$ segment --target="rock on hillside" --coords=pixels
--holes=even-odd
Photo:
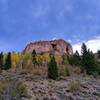
[[[41,41],[35,42],[28,44],[24,50],[23,51],[24,55],[26,53],[32,53],[33,50],[36,50],[37,53],[46,53],[58,55],[65,55],[63,54],[72,55],[73,53],[73,52],[71,44],[61,39],[57,40],[49,41]]]

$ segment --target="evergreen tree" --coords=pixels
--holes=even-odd
[[[37,63],[36,56],[37,55],[35,50],[33,50],[32,55],[33,64],[35,67]]]
[[[86,55],[88,51],[87,49],[87,45],[86,47],[85,43],[83,43],[81,49],[81,51],[82,55]]]
[[[98,59],[100,59],[100,51],[99,49],[97,55],[98,53]]]
[[[76,51],[73,56],[73,64],[76,66],[80,66],[81,64],[81,58],[78,52],[79,51]]]
[[[81,66],[81,58],[77,50],[73,55],[74,56],[69,57],[69,61],[70,65],[75,66]]]
[[[7,56],[5,60],[5,68],[3,69],[7,70],[11,68],[12,66],[11,53],[10,51],[7,55]]]
[[[88,52],[87,47],[85,44],[86,43],[83,43],[81,48],[82,58],[81,63],[82,69],[82,73],[84,71],[86,66],[87,66],[87,56]]]
[[[96,66],[95,59],[94,55],[91,50],[91,53],[89,49],[88,51],[87,48],[85,44],[83,44],[82,47],[82,63],[81,61],[82,65],[82,70],[84,70],[88,73],[86,74],[93,74],[91,73],[95,72],[95,64]]]
[[[2,71],[4,67],[3,62],[3,52],[1,52],[0,55],[0,69],[2,69]]]
[[[58,77],[58,71],[57,64],[55,60],[55,58],[56,57],[52,56],[48,65],[48,77],[54,80],[56,80]]]
[[[88,49],[87,59],[88,63],[87,64],[86,70],[88,74],[93,74],[95,72],[96,68],[96,63],[94,54],[93,54],[91,50],[91,53]]]

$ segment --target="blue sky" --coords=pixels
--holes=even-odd
[[[100,48],[100,0],[0,0],[0,51],[9,52],[7,51],[12,51],[21,52],[26,45],[28,43],[33,41],[44,40],[49,40],[62,38],[63,39],[70,42],[73,46],[74,50],[80,50],[80,46],[82,42],[85,42],[89,47],[89,48],[95,52]]]

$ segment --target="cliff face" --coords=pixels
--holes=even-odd
[[[43,41],[35,42],[28,44],[24,50],[23,51],[24,55],[26,53],[32,53],[33,50],[36,50],[36,53],[47,53],[51,54],[52,53],[56,55],[65,55],[63,54],[72,55],[73,53],[72,46],[67,42],[61,39],[57,40],[51,41]]]

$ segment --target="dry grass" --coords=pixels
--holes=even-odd
[[[36,74],[43,75],[47,75],[47,67],[35,67],[34,69],[33,67],[32,73],[38,75]]]
[[[37,75],[47,75],[47,67],[30,67],[25,69],[24,69],[20,71],[20,74],[25,74],[29,73]]]
[[[72,73],[80,74],[81,72],[81,71],[80,67],[72,66],[68,66],[69,71]]]
[[[28,92],[26,86],[26,85],[21,82],[18,82],[16,86],[13,90],[11,94],[13,97],[24,97],[25,95],[25,98],[28,94]]]
[[[4,93],[5,92],[6,84],[2,82],[0,82],[0,95],[1,97]]]
[[[66,68],[66,67],[62,65],[63,66],[58,66],[59,77],[60,76],[65,76],[66,74],[66,70],[65,72]]]
[[[67,66],[61,65],[62,66],[58,66],[59,77],[60,76],[70,76],[70,71],[68,67]]]
[[[28,96],[28,94],[27,90],[26,85],[21,82],[14,80],[3,80],[5,81],[0,81],[0,100],[6,100],[8,99],[4,96],[8,95],[14,98],[15,98],[17,99],[15,100],[19,100],[16,98],[23,97],[26,96],[24,97]],[[14,99],[13,98],[13,100],[14,100]]]
[[[73,81],[69,84],[70,92],[75,93],[80,90],[80,82],[78,81]]]
[[[6,80],[4,81],[0,81],[0,97],[4,94],[6,90],[9,86],[10,82],[10,80]]]

